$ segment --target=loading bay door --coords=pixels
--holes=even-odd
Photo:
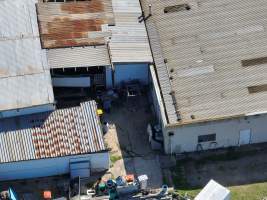
[[[239,145],[243,145],[250,144],[251,138],[251,129],[243,129],[245,130],[240,130],[239,139]]]
[[[84,178],[89,178],[90,176],[90,172],[91,168],[89,159],[83,158],[73,158],[75,159],[70,159],[70,164],[69,162],[70,170],[70,175],[72,179],[77,177]]]

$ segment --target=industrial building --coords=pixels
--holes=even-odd
[[[164,148],[166,153],[177,153],[244,145],[254,143],[267,142],[267,79],[267,61],[266,56],[267,49],[266,20],[265,11],[267,7],[267,2],[263,0],[250,1],[246,0],[241,1],[225,0],[216,1],[210,0],[172,0],[168,1],[152,0],[141,0],[142,7],[145,12],[147,29],[155,64],[151,69],[153,85],[154,106],[157,114],[158,120],[162,127],[164,140]]]
[[[0,2],[0,121],[0,181],[6,180],[32,178],[70,173],[71,177],[79,176],[84,177],[90,176],[90,172],[106,170],[109,166],[109,154],[104,145],[102,129],[97,113],[97,107],[95,101],[86,101],[92,98],[90,92],[95,93],[99,90],[106,90],[112,88],[120,88],[126,82],[137,82],[143,85],[148,85],[149,75],[149,66],[153,61],[144,21],[139,22],[138,18],[142,13],[139,0],[108,0],[68,1],[16,0],[12,1],[4,0]],[[79,105],[58,110],[58,103],[56,98],[58,91],[62,92],[77,89],[80,96],[84,93],[86,98],[78,101]],[[67,95],[72,98],[76,95],[68,91]]]
[[[148,65],[153,61],[151,54],[144,23],[139,23],[138,18],[141,14],[141,8],[138,0],[131,1],[117,0],[93,0],[89,1],[65,2],[39,2],[37,5],[38,19],[40,31],[42,47],[46,49],[48,61],[51,71],[54,87],[70,87],[70,83],[73,82],[72,86],[94,88],[107,88],[120,87],[121,83],[137,80],[144,84],[148,84],[148,75],[149,77]]]
[[[103,139],[103,134],[100,121],[97,115],[97,107],[94,101],[84,102],[78,107],[69,108],[34,114],[3,119],[0,122],[0,181],[7,180],[42,177],[66,174],[70,173],[71,177],[89,177],[90,173],[102,171],[109,169],[109,153],[105,147]]]
[[[41,49],[35,6],[34,2],[30,0],[25,1],[14,0],[16,1],[1,1],[0,4],[0,81],[0,118],[20,115],[51,110],[54,110],[54,97],[52,87],[50,74],[45,51]]]
[[[2,27],[0,33],[1,67],[0,76],[1,80],[0,99],[0,117],[7,117],[47,111],[55,109],[57,90],[54,88],[83,88],[77,93],[88,95],[88,91],[96,92],[99,88],[103,90],[116,87],[120,87],[124,82],[137,81],[143,84],[148,84],[149,70],[149,64],[153,62],[144,22],[138,23],[138,17],[142,14],[139,1],[110,0],[72,1],[65,2],[33,0],[18,1],[1,1],[0,6],[1,16],[0,26]],[[76,96],[72,92],[69,96]]]

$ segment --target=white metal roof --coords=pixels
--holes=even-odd
[[[35,4],[38,0],[15,0],[11,1],[5,0],[1,0],[0,3],[0,11],[1,9],[0,16],[0,22],[1,26],[0,33],[1,40],[6,39],[11,39],[20,38],[23,34],[23,37],[39,37],[39,33],[38,29],[36,13]]]
[[[110,65],[110,61],[108,53],[107,46],[106,45],[103,45],[99,46],[93,46],[79,47],[69,48],[55,49],[51,49],[47,50],[47,54],[49,65],[52,68],[59,68],[78,67],[82,67],[101,66],[105,66]]]
[[[103,139],[101,124],[98,116],[97,115],[97,108],[95,100],[83,103],[78,107],[57,110],[52,112],[47,112],[11,118],[2,119],[0,122],[0,163],[13,162],[27,160],[39,159],[81,154],[98,152],[106,150]]]
[[[0,78],[0,106],[1,110],[10,110],[18,108],[22,108],[35,106],[47,104],[49,103],[53,103],[54,100],[53,96],[53,92],[51,82],[50,71],[45,71],[42,73],[27,75],[17,76],[4,78]]]
[[[53,103],[54,101],[50,75],[47,64],[46,55],[41,49],[39,37],[35,6],[35,0],[17,0],[11,1],[5,0],[0,2],[0,111],[4,110],[8,110],[28,107]]]
[[[138,22],[138,18],[142,14],[140,4],[138,0],[112,0],[113,9],[115,20],[115,26],[110,26],[109,28],[112,32],[111,40],[109,44],[110,48],[111,60],[113,63],[134,62],[152,62],[153,60],[151,54],[146,30],[144,22],[140,23]]]
[[[143,7],[148,15],[148,4],[152,4],[152,17],[146,21],[151,42],[152,49],[169,119],[171,124],[182,124],[221,119],[237,116],[245,115],[249,113],[264,112],[267,110],[267,88],[266,90],[267,65],[265,57],[267,57],[267,18],[266,14],[267,4],[267,0],[244,0],[240,1],[230,0],[203,0],[199,1],[195,0],[170,0],[166,1],[154,0],[141,0]],[[191,9],[164,13],[164,9],[169,6],[181,5],[182,4],[188,4]],[[244,60],[259,59],[249,66],[244,66]],[[252,92],[247,89],[252,86],[261,86]],[[178,118],[177,113],[181,118],[181,122],[176,121]]]

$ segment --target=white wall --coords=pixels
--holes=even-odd
[[[245,117],[237,119],[216,121],[212,122],[208,122],[191,125],[180,126],[174,127],[166,127],[164,130],[164,147],[166,153],[174,153],[195,151],[198,143],[198,136],[203,135],[216,133],[217,148],[221,147],[238,146],[239,144],[239,134],[240,130],[247,129],[251,129],[251,143],[267,142],[267,115],[262,115],[258,116],[253,116],[245,118]],[[210,146],[210,142],[206,142],[208,143],[203,143],[203,147],[205,150],[214,147]],[[168,136],[168,131],[174,132],[174,136]]]
[[[25,115],[29,114],[38,113],[49,111],[51,111],[55,110],[55,106],[52,104],[45,104],[47,105],[34,106],[25,108],[10,110],[4,111],[0,111],[0,118],[11,117]]]
[[[115,71],[114,76],[115,86],[117,86],[123,81],[127,82],[133,80],[138,79],[141,83],[146,84],[148,84],[148,77],[149,75],[148,64],[143,64],[137,63],[135,64],[115,64]]]
[[[161,97],[160,88],[157,79],[153,64],[152,66],[151,64],[149,68],[150,72],[149,80],[150,82],[150,92],[153,104],[153,106],[157,120],[158,123],[163,126],[164,125],[167,123],[165,114],[163,102]]]
[[[23,179],[30,178],[44,177],[49,176],[65,174],[69,173],[69,163],[70,159],[75,159],[80,158],[83,160],[89,160],[91,165],[91,172],[95,172],[102,171],[109,169],[109,152],[104,152],[102,153],[89,154],[72,156],[54,158],[25,161],[9,163],[0,164],[0,181],[7,180]]]

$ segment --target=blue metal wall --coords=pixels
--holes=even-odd
[[[46,105],[42,105],[29,107],[19,109],[9,110],[4,111],[0,112],[0,118],[5,118],[18,116],[31,114],[44,112],[51,111],[55,110],[55,106],[52,104],[44,104]]]
[[[112,80],[112,71],[111,66],[106,66],[105,69],[106,73],[105,71],[106,75],[106,87],[108,88],[112,88],[113,87]]]
[[[109,152],[102,152],[104,153],[99,153],[80,155],[61,157],[46,159],[42,159],[25,161],[6,163],[0,163],[0,181],[9,180],[24,179],[42,177],[58,175],[65,174],[69,173],[69,163],[71,159],[89,160],[91,165],[91,172],[97,172],[104,171],[109,169]]]
[[[119,86],[122,81],[126,82],[129,81],[137,79],[143,84],[148,84],[148,74],[149,76],[148,64],[144,63],[140,64],[115,64],[115,69],[114,78],[115,86]]]

